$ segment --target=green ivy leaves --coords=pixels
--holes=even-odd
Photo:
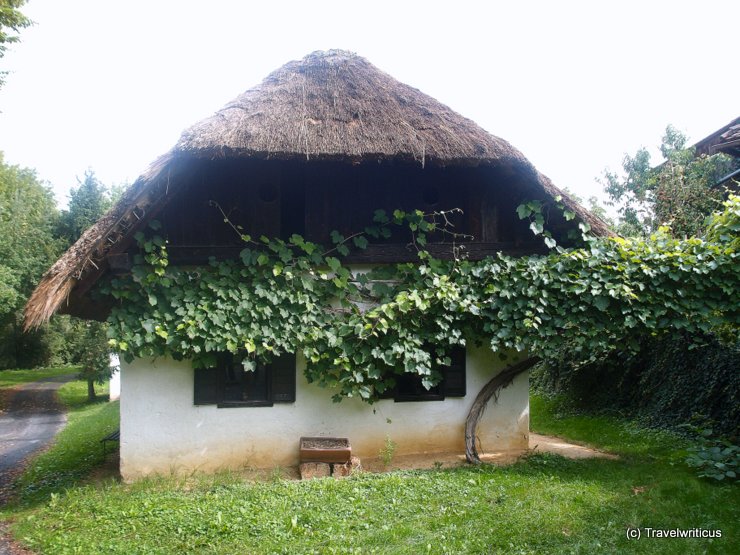
[[[130,275],[113,279],[100,290],[119,300],[109,317],[111,344],[128,358],[158,356],[191,359],[195,367],[213,365],[216,352],[243,353],[245,368],[254,368],[254,360],[286,352],[302,352],[307,362],[306,375],[309,381],[336,390],[335,399],[357,397],[370,402],[394,383],[395,375],[406,372],[419,374],[430,388],[439,378],[432,369],[434,360],[445,360],[450,347],[472,341],[488,344],[494,351],[527,350],[544,358],[555,357],[566,339],[584,359],[600,357],[616,348],[629,348],[638,336],[672,328],[706,331],[727,321],[736,327],[740,319],[740,286],[737,245],[740,199],[733,197],[711,223],[709,241],[696,238],[680,241],[660,232],[647,239],[590,239],[582,249],[555,249],[547,255],[516,258],[501,255],[479,261],[435,259],[423,250],[425,235],[440,227],[440,216],[394,211],[392,220],[412,231],[412,243],[421,248],[419,263],[381,266],[360,275],[341,261],[350,246],[366,248],[370,238],[387,236],[390,218],[382,211],[376,212],[376,226],[349,237],[332,233],[332,247],[322,247],[294,234],[289,241],[264,238],[242,250],[239,260],[212,261],[205,268],[169,267],[165,242],[157,236],[137,236],[142,254]],[[540,230],[536,203],[527,203],[517,211]]]

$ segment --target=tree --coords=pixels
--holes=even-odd
[[[79,356],[82,367],[78,377],[87,380],[88,400],[92,401],[96,399],[95,384],[102,384],[111,377],[110,360],[110,351],[107,341],[105,324],[93,321],[83,321],[78,320],[76,328],[79,335]]]
[[[6,164],[0,152],[0,368],[33,367],[46,365],[52,362],[80,364],[84,367],[80,377],[88,380],[90,398],[94,398],[94,384],[102,382],[109,376],[104,324],[88,323],[61,315],[39,330],[28,333],[22,332],[22,309],[45,269],[49,267],[62,251],[77,239],[82,232],[99,218],[111,204],[110,195],[91,170],[87,171],[76,189],[72,191],[69,209],[60,215],[57,210],[53,194],[49,187],[39,181],[33,170]],[[106,353],[104,365],[99,352],[102,348]]]
[[[53,195],[49,187],[41,183],[33,170],[6,164],[0,152],[0,367],[33,366],[46,363],[50,355],[48,347],[48,328],[24,337],[21,330],[21,310],[43,272],[56,258],[64,245],[52,235],[58,216]]]
[[[32,291],[38,278],[59,250],[59,246],[50,240],[58,216],[52,192],[49,187],[41,183],[33,170],[7,164],[0,152],[0,264],[12,270],[17,284],[16,291],[19,297],[25,297]],[[0,306],[0,319],[19,306],[17,302]]]
[[[687,138],[679,131],[669,124],[661,141],[660,150],[665,160],[663,164],[653,167],[650,154],[644,147],[633,156],[625,155],[622,165],[623,175],[605,170],[602,184],[613,205],[617,206],[620,217],[618,229],[621,234],[629,236],[647,236],[663,224],[670,225],[674,236],[691,236],[701,233],[705,218],[720,206],[725,191],[714,185],[720,177],[729,173],[739,164],[724,154],[696,157],[693,148],[686,148]]]
[[[615,229],[616,224],[609,215],[606,208],[601,204],[599,199],[595,195],[589,196],[584,202],[584,199],[566,187],[563,190],[569,197],[588,209],[590,213],[596,216],[607,224],[610,229]]]
[[[71,191],[68,211],[63,211],[59,220],[58,234],[70,244],[77,240],[83,232],[101,217],[111,205],[111,199],[107,189],[97,178],[92,170],[87,169],[82,180],[78,179],[78,187]],[[106,324],[98,322],[72,319],[71,326],[75,329],[76,359],[82,367],[79,377],[86,380],[88,385],[88,400],[95,400],[95,383],[101,384],[110,377],[109,352],[106,335]]]
[[[58,235],[66,240],[71,244],[75,242],[85,230],[97,221],[107,210],[111,204],[106,188],[97,178],[92,170],[88,169],[84,175],[84,179],[77,178],[78,186],[70,191],[69,209],[62,212],[59,222]]]
[[[13,43],[18,42],[19,38],[17,34],[20,30],[31,25],[32,22],[19,11],[19,8],[25,4],[27,0],[0,0],[0,58],[4,57],[8,45]],[[0,87],[4,82],[4,78],[8,71],[0,71]]]
[[[729,372],[720,372],[716,363],[703,376],[705,388],[700,394],[694,393],[684,384],[693,384],[703,369],[701,365],[685,363],[701,352],[707,360],[736,360],[740,344],[740,329],[735,325],[714,327],[703,332],[674,330],[661,334],[647,333],[637,339],[639,347],[631,349],[618,349],[603,359],[585,362],[575,354],[572,342],[563,341],[560,356],[552,357],[539,372],[540,385],[558,393],[565,393],[576,403],[585,403],[598,399],[596,406],[631,410],[644,416],[649,410],[653,417],[674,421],[679,407],[716,415],[716,410],[731,404],[737,391],[737,382]],[[719,205],[726,192],[715,184],[740,164],[725,155],[696,156],[693,148],[687,148],[686,136],[668,125],[659,148],[665,162],[654,167],[646,149],[641,149],[633,156],[624,156],[622,174],[605,172],[603,185],[612,202],[619,210],[620,221],[615,228],[624,236],[648,236],[666,223],[674,237],[699,236],[707,231],[708,217]],[[714,216],[714,223],[725,220],[724,233],[738,237],[738,204],[736,200],[721,216]],[[668,380],[661,388],[650,387],[668,376]],[[710,231],[706,239],[717,242],[718,236]],[[707,394],[709,389],[723,393],[715,396]],[[667,352],[676,363],[667,365]],[[737,301],[733,300],[724,307],[737,306]],[[681,284],[678,280],[674,286],[681,292]],[[733,423],[726,419],[723,423],[731,427]],[[710,387],[713,375],[718,380]],[[665,402],[656,402],[661,394]],[[731,249],[738,251],[736,242]]]

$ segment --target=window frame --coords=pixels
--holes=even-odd
[[[274,358],[269,362],[257,361],[257,369],[266,371],[265,397],[251,400],[226,400],[227,372],[235,365],[234,360],[238,355],[233,355],[229,353],[223,353],[218,356],[218,362],[214,367],[194,370],[194,380],[193,403],[196,407],[214,405],[218,408],[263,407],[270,407],[276,404],[288,404],[296,402],[296,376],[297,370],[295,353],[286,353]]]
[[[421,381],[423,376],[406,373],[394,376],[396,382],[393,388],[388,389],[381,395],[381,399],[393,399],[394,403],[412,402],[443,401],[447,398],[464,398],[467,394],[467,353],[465,347],[455,346],[449,350],[448,355],[451,359],[451,364],[447,366],[435,365],[442,374],[442,378],[438,384],[429,390],[425,390],[423,385],[419,384],[419,389],[423,391],[417,394],[399,393],[399,378],[403,377],[407,380]],[[451,389],[449,382],[450,374],[455,369],[461,378],[457,388]],[[432,351],[431,347],[428,351]]]

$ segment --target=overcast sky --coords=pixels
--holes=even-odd
[[[273,2],[160,0],[94,1],[30,0],[23,11],[35,22],[0,62],[0,68],[12,71],[0,93],[0,145],[7,162],[36,168],[40,177],[52,184],[60,202],[65,203],[69,188],[90,167],[107,185],[133,181],[156,157],[171,148],[184,128],[209,115],[283,64],[317,50],[339,48],[354,51],[394,77],[429,94],[514,145],[558,185],[586,197],[601,191],[596,179],[606,167],[617,169],[624,154],[643,146],[656,147],[666,125],[670,122],[697,141],[740,115],[740,74],[737,70],[737,23],[740,17],[740,1],[569,1],[407,2],[403,1]]]

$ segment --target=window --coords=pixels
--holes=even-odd
[[[220,408],[256,406],[271,406],[275,403],[295,403],[296,391],[296,359],[294,354],[285,354],[275,358],[269,363],[258,362],[255,371],[244,371],[238,357],[227,353],[220,355],[216,368],[195,369],[194,388],[194,405],[216,404]]]
[[[447,397],[464,397],[466,393],[466,376],[465,349],[461,347],[455,347],[450,350],[449,355],[451,362],[449,366],[444,366],[437,368],[442,374],[442,380],[434,387],[427,389],[423,386],[421,376],[413,374],[401,374],[395,376],[396,384],[394,388],[385,392],[381,398],[391,398],[398,402],[429,401],[443,400]]]

